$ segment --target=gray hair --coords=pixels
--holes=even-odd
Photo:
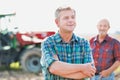
[[[107,23],[110,28],[110,23],[108,19],[104,18],[100,20],[97,25],[101,22],[103,22],[103,21]]]
[[[76,14],[75,10],[70,7],[59,7],[58,9],[57,7],[55,14],[55,18],[58,18],[61,11],[62,12],[63,11],[70,10],[74,11],[75,15]]]

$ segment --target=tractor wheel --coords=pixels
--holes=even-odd
[[[31,49],[24,51],[20,59],[22,69],[28,72],[38,73],[41,72],[41,67],[40,63],[41,53],[40,49],[36,48],[32,48],[34,49]]]

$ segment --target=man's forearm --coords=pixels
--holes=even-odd
[[[67,78],[76,79],[78,79],[76,80],[85,78],[89,77],[81,72],[75,72],[77,73],[73,73],[65,75],[61,75],[61,76]]]
[[[54,61],[56,62],[53,62],[49,69],[50,72],[57,75],[65,75],[73,73],[79,72],[83,70],[83,65],[85,64],[71,64],[59,61]]]
[[[120,61],[116,61],[108,70],[111,74],[116,68],[117,70],[117,66],[118,68],[120,65]]]

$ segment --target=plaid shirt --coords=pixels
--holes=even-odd
[[[41,47],[42,51],[42,55],[41,60],[42,70],[45,80],[73,80],[71,79],[67,79],[60,76],[54,75],[49,72],[48,69],[53,62],[57,60],[53,57],[56,53],[59,59],[59,61],[67,62],[68,63],[81,64],[85,63],[92,62],[93,58],[92,60],[92,54],[89,43],[88,42],[88,41],[82,38],[80,38],[76,36],[73,34],[72,38],[70,43],[65,43],[60,36],[59,32],[58,34],[57,32],[56,34],[52,36],[47,38],[42,44]]]
[[[112,66],[113,64],[116,60],[120,60],[120,44],[117,40],[112,38],[107,35],[101,44],[100,42],[99,44],[98,40],[98,36],[94,37],[90,40],[90,44],[92,49],[93,55],[94,60],[97,71],[97,73],[102,72],[100,71],[105,70]]]

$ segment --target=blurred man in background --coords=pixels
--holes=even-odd
[[[92,52],[95,64],[96,70],[95,77],[91,79],[94,80],[99,80],[101,77],[101,80],[115,80],[114,74],[113,72],[120,64],[120,45],[119,41],[118,41],[115,39],[109,36],[107,33],[110,28],[110,24],[108,20],[107,19],[103,19],[99,21],[97,25],[98,32],[99,32],[97,36],[93,37],[90,41],[91,49],[92,47]]]

